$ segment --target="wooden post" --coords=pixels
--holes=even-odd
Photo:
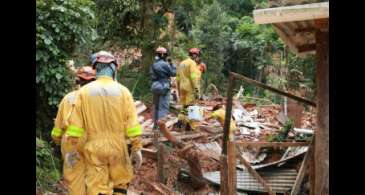
[[[223,130],[224,131],[223,135],[223,139],[222,154],[226,155],[227,153],[227,144],[229,137],[229,132],[231,119],[231,115],[233,98],[233,91],[235,82],[234,77],[232,72],[230,72],[229,78],[229,82],[227,96],[227,101],[225,118]]]
[[[223,131],[223,142],[221,160],[221,168],[220,172],[221,184],[221,188],[220,190],[221,194],[229,194],[230,190],[231,190],[229,184],[229,165],[227,155],[227,148],[229,136],[230,121],[231,117],[232,105],[233,98],[234,80],[233,76],[230,73],[229,78],[229,82],[227,96],[227,101],[226,110],[225,121]]]
[[[323,19],[318,22],[314,21],[317,27],[316,35],[316,53],[317,89],[317,105],[321,105],[317,109],[317,128],[315,132],[316,139],[315,140],[315,186],[314,195],[325,195],[329,194],[329,71],[328,54],[329,50],[328,35],[329,35],[328,31],[321,31],[318,27],[323,26]]]
[[[228,159],[228,194],[231,195],[236,195],[237,189],[237,185],[236,166],[236,158],[235,145],[234,141],[229,141],[227,147],[228,151],[227,161]]]
[[[220,164],[221,168],[220,173],[220,194],[228,194],[228,163],[227,156],[223,154],[222,154],[220,158]]]

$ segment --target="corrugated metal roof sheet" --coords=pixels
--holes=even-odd
[[[297,171],[293,169],[276,168],[274,169],[258,171],[261,177],[263,177],[268,184],[271,188],[273,192],[280,193],[284,193],[290,191],[295,182],[297,175]],[[265,192],[263,186],[252,176],[245,170],[241,171],[237,171],[237,190],[247,191]],[[203,174],[204,178],[213,183],[220,186],[220,171],[214,172],[208,172]]]

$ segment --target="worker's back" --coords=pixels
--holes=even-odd
[[[83,122],[88,138],[89,139],[94,139],[115,138],[119,140],[124,138],[126,129],[131,126],[138,124],[137,117],[134,106],[132,97],[128,89],[117,82],[113,81],[111,77],[102,77],[80,89],[80,98]],[[135,123],[137,124],[130,124]]]
[[[196,84],[199,71],[195,61],[189,58],[181,62],[177,68],[177,80],[179,84],[179,90],[186,91],[193,91]]]

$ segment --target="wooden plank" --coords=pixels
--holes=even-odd
[[[271,189],[271,188],[261,176],[257,173],[255,169],[253,169],[250,163],[244,159],[241,155],[236,155],[238,156],[240,161],[246,168],[249,173],[258,180],[258,182],[262,184],[266,192],[268,192],[269,195],[275,195],[275,194]],[[239,148],[240,147],[236,147],[239,152],[237,153],[240,154],[241,152]]]
[[[152,158],[150,159],[157,160],[157,154],[156,150],[149,149],[145,148],[142,148],[142,155],[145,157]]]
[[[273,92],[287,97],[312,106],[315,107],[316,107],[316,103],[298,96],[296,96],[287,92],[285,92],[267,85],[242,75],[232,72],[229,73],[233,76],[233,77],[238,79],[243,80],[258,87],[269,90]],[[226,104],[228,105],[228,103]],[[228,108],[228,106],[226,107]]]
[[[138,115],[145,111],[147,108],[141,101],[137,101],[135,102],[136,110],[136,111]]]
[[[313,151],[313,142],[311,142],[310,147],[309,145],[308,151],[304,158],[299,171],[295,182],[290,195],[298,195],[301,185],[305,175],[305,172],[309,164],[310,160],[310,156],[312,155]]]
[[[316,3],[300,5],[289,6],[273,8],[261,9],[253,11],[254,20],[256,24],[267,24],[276,23],[291,22],[298,21],[311,20],[325,18],[329,18],[329,2],[323,2],[321,3]]]
[[[255,147],[259,148],[266,147],[272,147],[276,148],[281,147],[285,147],[302,146],[308,146],[310,142],[274,142],[256,141],[236,141],[235,145],[242,147]]]

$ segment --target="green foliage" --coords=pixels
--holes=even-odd
[[[101,35],[103,42],[109,40],[115,40],[127,45],[131,45],[138,44],[141,40],[140,33],[138,30],[138,21],[141,21],[141,8],[140,1],[136,0],[94,0],[97,8],[96,13],[98,22],[97,23],[97,30],[99,35]]]
[[[211,5],[208,4],[203,7],[196,18],[196,21],[193,28],[192,33],[194,38],[195,46],[201,48],[202,52],[202,59],[207,65],[208,70],[203,83],[204,89],[208,83],[213,83],[221,89],[225,87],[218,84],[222,83],[223,75],[219,73],[223,67],[224,59],[224,55],[223,50],[227,47],[229,38],[231,31],[230,24],[235,23],[226,17],[228,17],[223,11],[218,2],[214,1]]]
[[[269,135],[268,141],[273,142],[282,142],[286,140],[288,136],[289,131],[293,129],[294,125],[292,119],[291,121],[290,119],[286,121],[284,125],[281,129],[278,134],[270,136]]]
[[[50,128],[51,119],[54,115],[56,106],[60,100],[70,89],[74,80],[68,71],[65,65],[66,61],[78,45],[88,43],[97,38],[96,34],[92,27],[94,16],[92,9],[93,3],[89,0],[70,0],[66,1],[60,0],[36,0],[36,13],[37,17],[36,24],[36,73],[37,95],[37,124],[40,129],[46,129]],[[48,121],[43,121],[43,119],[48,119]]]
[[[60,170],[60,163],[59,159],[54,156],[54,152],[51,148],[50,144],[43,140],[37,137],[36,138],[36,173],[37,187],[39,188],[43,191],[44,190],[50,190],[53,184],[55,184],[60,178],[61,174],[59,170]]]

